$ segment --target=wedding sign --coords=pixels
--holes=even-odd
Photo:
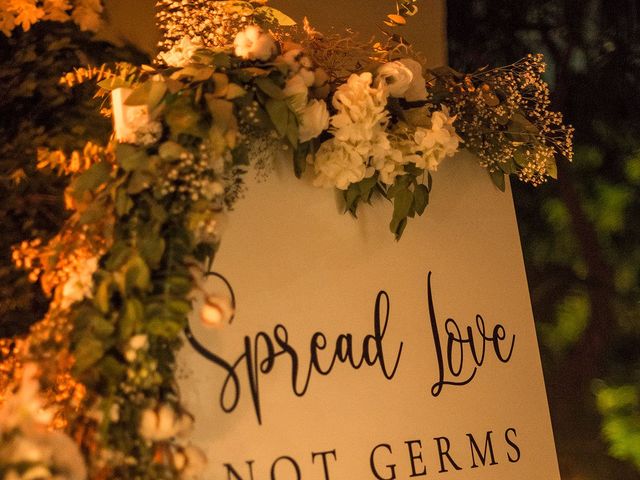
[[[358,220],[335,212],[341,206],[333,196],[293,177],[286,161],[265,181],[257,181],[251,172],[246,197],[236,204],[214,265],[217,275],[210,278],[209,287],[236,300],[236,315],[231,323],[213,331],[192,317],[190,341],[181,352],[181,394],[197,419],[193,440],[206,451],[209,461],[205,478],[236,480],[388,480],[418,478],[552,480],[559,478],[537,343],[511,196],[496,190],[470,156],[462,154],[446,161],[434,176],[437,181],[426,216],[412,220],[400,242],[388,233],[389,211],[384,204],[361,208]]]

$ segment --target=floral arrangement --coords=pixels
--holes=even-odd
[[[77,24],[82,30],[97,31],[101,24],[101,14],[103,7],[101,0],[0,0],[0,31],[9,37],[16,27],[21,27],[24,32],[28,31],[32,25],[40,21],[49,21],[62,22],[71,21]]]
[[[204,306],[198,313],[205,325],[220,326],[232,318],[233,305],[207,291],[205,281],[221,238],[226,213],[243,194],[243,177],[250,167],[267,174],[277,152],[288,152],[295,175],[308,176],[316,186],[341,190],[346,210],[356,216],[359,206],[381,196],[394,204],[390,230],[399,239],[409,219],[425,212],[433,185],[432,173],[463,145],[476,154],[498,188],[505,188],[505,175],[512,174],[535,185],[555,175],[556,156],[571,156],[571,128],[563,125],[560,115],[549,111],[548,89],[540,77],[544,67],[541,56],[531,56],[511,66],[466,75],[447,68],[426,70],[401,36],[388,30],[384,42],[361,41],[352,34],[322,35],[305,20],[303,27],[262,1],[179,2],[160,0],[158,16],[164,35],[156,66],[117,65],[111,69],[80,69],[62,80],[74,84],[92,77],[98,81],[100,95],[112,94],[115,136],[106,147],[89,142],[82,152],[42,151],[39,165],[71,177],[64,199],[71,214],[58,235],[46,242],[36,239],[14,248],[15,264],[28,269],[51,299],[49,311],[26,340],[13,340],[0,346],[6,358],[0,369],[8,373],[0,386],[8,410],[38,376],[48,417],[1,424],[3,435],[27,436],[32,423],[47,423],[73,438],[84,456],[84,468],[60,467],[52,456],[42,455],[32,464],[25,464],[10,445],[0,452],[0,472],[7,478],[27,478],[25,468],[45,468],[50,474],[41,478],[193,479],[206,460],[201,451],[187,440],[194,419],[182,406],[175,376],[176,360],[195,296],[205,296]],[[416,12],[416,1],[406,1],[384,20],[390,30]]]

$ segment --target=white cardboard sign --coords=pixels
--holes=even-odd
[[[387,229],[392,207],[382,200],[371,207],[363,204],[359,220],[340,214],[335,195],[295,178],[287,165],[281,167],[264,183],[257,182],[249,175],[249,189],[232,214],[214,268],[230,282],[238,302],[234,322],[219,330],[206,330],[195,317],[190,321],[195,340],[210,353],[203,355],[187,343],[181,354],[182,373],[181,390],[188,407],[196,415],[194,442],[206,450],[210,462],[203,478],[233,480],[386,480],[421,478],[492,480],[559,480],[558,470],[536,338],[511,195],[498,192],[472,157],[462,154],[446,161],[434,176],[434,190],[426,215],[411,221],[399,243]]]

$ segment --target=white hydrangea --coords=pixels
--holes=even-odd
[[[415,142],[414,153],[419,154],[415,159],[416,166],[427,170],[436,171],[440,163],[447,157],[451,157],[458,151],[461,139],[457,134],[453,125],[455,118],[450,116],[447,108],[443,106],[441,111],[437,111],[432,114],[430,128],[417,127],[414,137]]]
[[[191,61],[191,58],[197,50],[203,47],[203,40],[199,37],[192,37],[186,36],[181,39],[180,43],[175,44],[171,49],[166,52],[163,52],[158,55],[158,59],[162,61],[167,65],[171,67],[183,67]]]
[[[348,143],[341,142],[334,139],[330,139],[322,144],[316,154],[315,159],[314,168],[316,176],[313,185],[326,188],[336,187],[342,190],[346,190],[350,184],[358,182],[374,173],[373,168],[368,168],[366,159],[360,154],[356,148]]]
[[[316,179],[313,184],[325,187],[335,187],[344,190],[350,185],[372,175],[375,171],[375,165],[383,165],[390,149],[390,144],[386,130],[388,122],[388,114],[386,110],[387,92],[383,86],[372,87],[373,78],[370,72],[359,74],[352,74],[346,82],[338,88],[333,98],[333,105],[337,112],[331,119],[330,133],[335,137],[322,144],[316,155],[315,164]]]

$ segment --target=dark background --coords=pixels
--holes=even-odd
[[[559,163],[560,180],[536,189],[512,182],[527,272],[542,351],[550,406],[563,479],[640,479],[634,465],[640,468],[640,423],[638,395],[640,341],[640,2],[632,0],[607,1],[543,0],[447,0],[450,64],[464,72],[486,65],[510,64],[529,52],[542,52],[548,64],[546,79],[552,87],[553,109],[563,112],[567,122],[576,127],[574,164]],[[614,461],[607,451],[627,462]]]

